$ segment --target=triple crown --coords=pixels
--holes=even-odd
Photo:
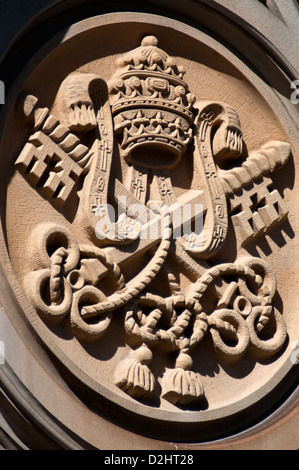
[[[158,47],[158,39],[153,36],[147,36],[141,41],[141,46],[133,50],[120,59],[118,69],[109,84],[110,98],[115,131],[120,137],[120,145],[121,153],[129,162],[150,168],[171,168],[176,165],[185,151],[192,137],[192,125],[194,120],[193,107],[195,97],[189,92],[188,87],[183,79],[185,72],[183,68],[175,64],[174,60]]]

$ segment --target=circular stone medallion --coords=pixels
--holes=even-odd
[[[1,143],[2,213],[1,259],[6,261],[6,274],[21,312],[29,324],[82,402],[109,419],[117,409],[119,424],[150,437],[190,440],[213,439],[252,423],[281,398],[294,364],[291,359],[298,333],[297,296],[298,272],[294,263],[298,252],[295,173],[298,139],[283,104],[273,90],[230,51],[207,34],[181,23],[153,15],[121,13],[90,18],[70,27],[61,41],[52,41],[38,52],[15,83],[8,99]]]

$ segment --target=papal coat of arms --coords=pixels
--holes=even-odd
[[[273,138],[255,151],[248,153],[238,112],[228,103],[203,100],[192,93],[185,78],[186,70],[162,49],[157,37],[148,35],[132,50],[120,56],[108,80],[101,79],[101,73],[74,72],[67,75],[57,91],[56,100],[59,118],[39,103],[39,97],[27,89],[19,98],[19,109],[29,135],[14,164],[16,171],[28,186],[57,212],[57,219],[37,222],[25,241],[27,262],[22,284],[28,300],[48,329],[66,343],[73,337],[96,362],[110,364],[104,378],[116,392],[149,406],[164,402],[166,409],[199,410],[213,408],[212,380],[217,374],[217,367],[238,369],[247,356],[273,362],[287,341],[287,329],[282,313],[273,301],[277,294],[276,275],[271,262],[242,248],[259,240],[286,220],[288,213],[282,196],[273,183],[272,176],[277,170],[281,171],[291,156],[290,143]],[[215,366],[212,373],[204,369],[211,359]],[[109,355],[101,351],[106,345],[110,344]],[[209,385],[205,385],[205,376],[209,376]]]

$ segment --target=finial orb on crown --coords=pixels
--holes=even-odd
[[[195,99],[194,95],[189,92],[188,86],[184,79],[185,71],[183,67],[176,64],[175,60],[164,51],[158,47],[158,39],[154,36],[147,36],[142,39],[140,46],[122,56],[118,62],[116,72],[109,83],[109,92],[115,132],[120,138],[120,148],[121,154],[129,163],[133,163],[150,168],[173,168],[180,160],[192,138],[192,126],[194,119],[193,106]]]

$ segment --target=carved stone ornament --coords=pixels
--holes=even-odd
[[[166,19],[156,24],[151,14],[138,21],[115,21],[113,14],[70,30],[62,43],[51,50],[38,65],[29,64],[7,117],[1,146],[2,171],[5,176],[1,196],[5,205],[3,245],[7,251],[8,271],[25,319],[58,365],[80,381],[80,389],[93,392],[92,406],[104,399],[143,422],[184,424],[210,423],[241,412],[246,413],[280,383],[292,367],[290,357],[291,345],[298,335],[296,254],[298,250],[295,234],[298,223],[296,193],[294,185],[295,139],[291,124],[274,92],[263,84],[237,57],[203,33],[183,30],[178,21],[175,28],[169,28]],[[88,393],[77,392],[88,403]],[[130,22],[132,33],[125,34]]]

